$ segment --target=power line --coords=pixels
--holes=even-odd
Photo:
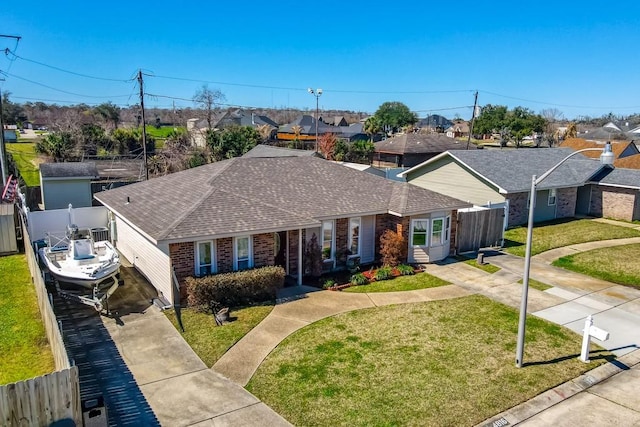
[[[71,105],[75,105],[84,104],[89,106],[94,105],[96,106],[102,104],[101,102],[96,102],[74,101],[67,100],[47,99],[40,98],[26,97],[16,96],[12,94],[11,97],[13,99],[20,99],[39,102],[45,102],[62,103]],[[133,107],[137,105],[137,104],[122,103],[118,104],[113,104],[117,106],[123,108]]]
[[[68,70],[62,68],[47,64],[20,56],[10,49],[6,48],[5,50],[5,54],[9,59],[9,53],[14,57],[9,61],[13,61],[16,59],[20,59],[24,61],[32,63],[52,69],[69,74],[82,77],[91,79],[107,81],[128,83],[136,79],[133,78],[125,79],[120,79],[101,77],[89,75]]]
[[[0,71],[0,74],[11,77],[31,83],[37,85],[59,92],[71,95],[76,96],[91,98],[100,98],[104,99],[115,98],[125,98],[130,95],[114,95],[102,96],[88,95],[80,94],[55,88],[44,84],[9,73],[5,71]]]
[[[576,105],[560,104],[533,100],[500,94],[493,92],[483,90],[479,90],[479,92],[496,96],[525,102],[534,103],[558,107],[571,108],[597,109],[610,109],[614,110],[627,109],[635,109],[640,108],[640,106],[614,107],[600,107],[588,106]]]

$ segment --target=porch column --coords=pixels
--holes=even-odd
[[[302,286],[303,265],[302,254],[303,256],[302,243],[303,245],[302,233],[302,229],[299,229],[298,238],[298,269],[297,267],[298,273],[298,286]]]

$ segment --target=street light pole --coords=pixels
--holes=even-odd
[[[602,151],[600,158],[600,162],[604,165],[612,165],[614,160],[610,142],[607,142],[603,150],[596,148],[588,148],[576,151],[567,156],[554,166],[539,177],[533,174],[532,178],[529,202],[529,209],[525,257],[521,303],[519,317],[518,333],[516,353],[516,367],[521,368],[523,364],[524,343],[526,324],[526,316],[528,300],[528,296],[530,269],[532,238],[537,185],[541,183],[546,178],[559,167],[572,157],[580,153],[588,151]]]
[[[319,88],[314,91],[314,89],[310,88],[308,88],[308,92],[316,97],[316,106],[315,129],[315,151],[317,154],[318,150],[318,130],[319,110],[319,98],[322,94],[323,92],[321,88]]]

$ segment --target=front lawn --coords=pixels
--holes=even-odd
[[[53,372],[55,368],[54,361],[39,310],[35,289],[32,280],[24,254],[0,257],[0,326],[0,385],[20,381]]]
[[[475,295],[457,299],[380,307],[340,314],[309,325],[286,338],[267,358],[247,385],[247,389],[295,425],[316,426],[337,425],[370,426],[412,425],[435,426],[473,425],[597,366],[613,356],[603,351],[592,352],[591,362],[587,365],[578,360],[581,337],[565,328],[532,316],[528,320],[526,336],[525,368],[515,368],[515,352],[518,318],[518,311],[484,297]]]
[[[459,255],[454,258],[465,263],[466,264],[482,270],[488,273],[492,274],[497,272],[501,270],[501,268],[494,265],[488,263],[480,264],[477,263],[477,259],[473,258],[469,258],[463,255]]]
[[[183,324],[185,329],[181,334],[187,342],[205,364],[210,367],[232,346],[265,318],[274,307],[273,303],[230,310],[231,322],[222,326],[217,326],[212,313],[200,313],[188,308],[181,311]],[[169,319],[180,332],[174,310],[164,311]]]
[[[10,143],[6,144],[6,149],[8,153],[11,153],[12,157],[21,176],[27,186],[32,187],[36,187],[40,185],[40,181],[38,163],[38,156],[35,151],[35,143],[29,142],[22,143]]]
[[[553,287],[549,285],[531,278],[529,278],[529,287],[542,291],[544,291],[552,288]],[[517,282],[521,284],[523,283],[523,279],[521,279]]]
[[[532,256],[548,250],[570,245],[602,240],[636,237],[640,237],[640,231],[625,227],[602,223],[586,219],[566,220],[543,223],[534,227],[533,233]],[[523,226],[505,230],[505,238],[504,251],[519,256],[524,256],[525,250],[527,227]]]
[[[640,288],[640,264],[638,260],[640,256],[640,244],[631,244],[619,246],[597,249],[563,257],[553,262],[553,265],[614,283]]]
[[[352,286],[343,290],[344,292],[361,293],[387,292],[415,290],[420,289],[431,288],[450,284],[449,282],[424,272],[413,275],[405,276],[401,276],[388,280],[376,281],[365,285],[357,286]]]

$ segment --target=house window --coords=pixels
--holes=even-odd
[[[548,195],[548,206],[555,206],[556,204],[556,189],[550,189]]]
[[[360,230],[361,220],[358,216],[358,218],[351,218],[349,221],[349,235],[348,246],[351,256],[359,256],[360,252]]]
[[[427,246],[427,241],[428,219],[415,219],[412,222],[411,245],[416,246]]]
[[[241,237],[236,237],[234,247],[234,270],[243,270],[253,267],[251,236],[243,236]]]
[[[198,242],[196,248],[196,259],[195,274],[198,276],[204,276],[209,275],[215,273],[215,241],[207,241],[203,242]]]
[[[431,239],[431,246],[438,246],[444,244],[445,231],[444,226],[445,218],[436,218],[432,220]]]
[[[334,256],[334,243],[333,245],[334,237],[334,223],[333,219],[328,221],[323,221],[322,226],[322,260],[333,260]]]

